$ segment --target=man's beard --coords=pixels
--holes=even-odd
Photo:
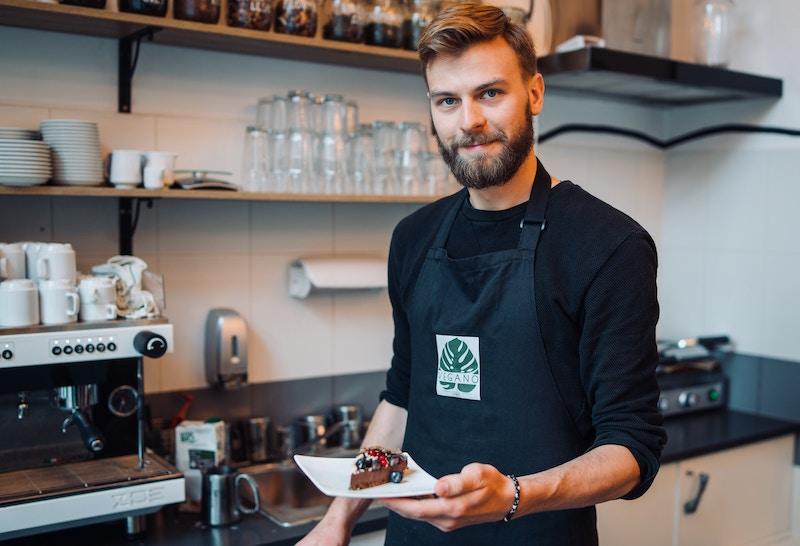
[[[440,153],[458,182],[466,188],[481,189],[505,184],[515,174],[527,157],[532,148],[534,139],[532,118],[529,113],[530,109],[526,106],[524,118],[526,122],[519,133],[510,139],[503,131],[496,131],[488,134],[466,135],[458,138],[448,145],[444,144],[437,133],[436,137]],[[459,147],[486,143],[496,141],[502,146],[502,150],[494,159],[490,159],[484,154],[480,155],[468,160],[458,154]]]

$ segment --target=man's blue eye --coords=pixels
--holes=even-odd
[[[493,89],[492,89],[485,91],[485,95],[489,98],[494,98],[498,95],[498,91]]]
[[[451,97],[449,97],[442,100],[442,103],[448,106],[451,106],[455,104],[455,99]]]

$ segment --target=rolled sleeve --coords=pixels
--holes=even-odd
[[[655,338],[655,329],[659,314],[656,287],[657,256],[654,243],[646,232],[636,231],[623,240],[595,276],[586,294],[582,330],[579,349],[582,381],[590,407],[595,439],[590,449],[607,444],[621,445],[629,449],[639,465],[641,482],[622,498],[634,499],[645,493],[658,472],[660,455],[666,440],[662,417],[657,408],[659,393],[655,372],[658,359]]]

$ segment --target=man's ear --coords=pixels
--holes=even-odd
[[[529,79],[527,86],[527,90],[528,90],[531,115],[538,115],[542,110],[544,99],[544,81],[542,75],[538,72]]]

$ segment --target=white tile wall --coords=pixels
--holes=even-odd
[[[393,326],[388,295],[386,290],[339,294],[333,297],[333,373],[339,374],[386,370],[390,366]]]
[[[226,307],[238,311],[246,320],[250,321],[250,281],[249,256],[214,254],[204,255],[179,255],[161,254],[159,258],[159,269],[164,276],[167,298],[166,315],[174,325],[174,340],[175,352],[160,359],[162,369],[160,389],[166,391],[195,388],[206,386],[204,362],[204,332],[206,316],[211,308]]]
[[[288,294],[288,267],[297,256],[289,255],[252,256],[250,298],[252,313],[250,325],[253,342],[250,346],[252,362],[250,373],[254,382],[270,381],[329,375],[333,373],[333,306],[331,296],[315,295],[303,300],[293,299]]]
[[[251,223],[252,229],[251,252],[256,255],[296,254],[296,257],[310,255],[331,253],[333,249],[333,205],[322,203],[280,203],[256,202],[251,204]]]

